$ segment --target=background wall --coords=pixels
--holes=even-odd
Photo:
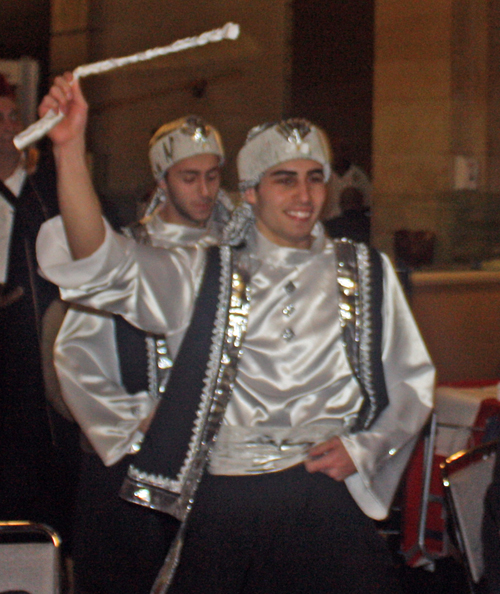
[[[500,170],[499,166],[500,134],[498,107],[500,101],[499,56],[499,18],[500,2],[496,0],[417,0],[408,4],[390,0],[377,0],[375,15],[375,39],[373,122],[373,174],[375,186],[374,235],[376,246],[391,254],[393,233],[396,229],[427,230],[436,234],[435,262],[442,265],[475,265],[478,260],[496,257],[500,252]]]
[[[189,113],[200,114],[220,128],[224,138],[229,158],[224,181],[228,189],[236,189],[235,155],[250,126],[287,115],[308,117],[324,126],[331,136],[341,136],[351,143],[355,160],[369,171],[371,162],[371,115],[373,43],[373,0],[248,0],[212,0],[202,3],[192,0],[52,0],[49,49],[34,56],[44,60],[50,52],[50,76],[91,61],[137,52],[220,26],[230,20],[241,24],[242,38],[236,42],[226,42],[156,60],[147,65],[85,80],[83,84],[91,105],[89,142],[95,179],[99,192],[111,211],[118,211],[126,218],[134,217],[133,200],[149,188],[151,180],[146,154],[150,133],[164,122]],[[2,0],[12,6],[12,15],[21,2],[27,8],[40,0]],[[34,53],[33,47],[26,47],[26,53]],[[18,26],[28,26],[28,19]]]
[[[373,175],[373,244],[391,254],[396,229],[427,230],[436,234],[435,262],[440,265],[471,264],[500,255],[500,0],[305,0],[182,0],[2,0],[0,59],[30,55],[41,60],[43,71],[53,75],[89,61],[140,51],[218,26],[230,20],[242,24],[243,38],[168,57],[142,67],[89,79],[84,84],[92,106],[89,140],[96,184],[106,203],[129,218],[134,214],[133,201],[147,190],[151,181],[146,155],[147,142],[152,131],[163,122],[193,111],[220,127],[226,142],[229,162],[224,181],[227,188],[236,189],[234,157],[250,126],[286,115],[303,115],[321,124],[332,137],[344,137],[353,147],[353,160]],[[478,172],[469,188],[457,183],[458,163],[469,164]]]

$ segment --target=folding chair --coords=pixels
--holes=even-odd
[[[417,445],[406,474],[403,493],[403,505],[401,551],[407,563],[412,566],[424,565],[433,569],[435,561],[451,555],[454,548],[451,544],[447,529],[447,510],[445,504],[440,465],[449,456],[456,452],[471,448],[485,442],[487,438],[496,439],[500,422],[500,401],[490,396],[498,390],[498,380],[479,382],[462,382],[458,385],[439,387],[438,390],[449,390],[453,388],[460,397],[456,399],[459,410],[462,406],[463,393],[476,392],[478,407],[477,412],[471,411],[476,416],[466,424],[461,423],[456,414],[441,415],[438,406]],[[445,401],[447,407],[454,402]]]
[[[52,529],[45,525],[32,522],[10,521],[0,523],[0,594],[13,591],[31,594],[60,594],[60,538]]]
[[[480,583],[484,570],[483,551],[481,535],[481,530],[483,519],[485,496],[492,479],[496,456],[497,441],[478,446],[466,451],[456,453],[445,460],[441,465],[445,497],[458,547],[466,570],[471,593],[476,594],[480,591]]]

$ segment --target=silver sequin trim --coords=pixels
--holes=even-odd
[[[148,362],[148,391],[150,396],[154,399],[160,398],[165,392],[171,368],[173,364],[168,348],[167,342],[165,338],[157,338],[149,335],[146,339],[146,343]]]
[[[377,405],[371,362],[371,353],[373,341],[373,331],[371,314],[373,305],[371,297],[372,293],[371,287],[372,281],[369,254],[369,248],[364,244],[357,244],[349,240],[343,239],[335,242],[338,263],[339,317],[342,330],[344,347],[355,376],[364,388],[369,400],[369,411],[364,423],[364,428],[369,427],[376,413]]]
[[[222,270],[221,286],[209,360],[202,393],[193,432],[185,461],[176,479],[141,472],[132,465],[129,470],[129,475],[136,480],[180,494],[176,506],[178,510],[174,515],[179,518],[185,517],[190,508],[192,499],[205,465],[206,460],[220,424],[225,413],[225,408],[233,388],[236,375],[236,370],[247,325],[249,306],[248,280],[238,271],[231,272],[231,249],[224,245],[221,249]]]
[[[360,361],[360,376],[370,401],[370,409],[364,424],[365,427],[369,427],[372,423],[377,410],[377,406],[376,393],[373,378],[373,372],[371,362],[371,357],[373,342],[373,338],[372,313],[374,305],[372,301],[372,279],[369,255],[369,248],[364,244],[356,244],[357,251],[362,300],[361,303]]]

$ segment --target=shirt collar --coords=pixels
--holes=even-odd
[[[20,193],[27,175],[26,171],[24,167],[24,159],[20,159],[19,163],[13,173],[6,179],[4,183],[13,194],[18,197]]]
[[[254,226],[248,238],[248,248],[251,255],[273,266],[293,267],[304,263],[323,251],[325,246],[325,236],[322,224],[316,223],[312,231],[313,241],[310,249],[302,249],[280,246],[272,242],[262,235]]]

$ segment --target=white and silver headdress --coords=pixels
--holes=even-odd
[[[160,181],[171,166],[183,159],[192,157],[201,154],[214,154],[220,158],[220,166],[224,161],[224,150],[219,131],[204,121],[200,116],[187,116],[166,124],[159,128],[149,142],[149,158],[152,172],[156,182]],[[141,220],[142,223],[146,222],[156,211],[159,206],[167,199],[164,189],[158,185],[151,197]],[[224,210],[224,196],[221,208]]]
[[[149,158],[154,177],[158,182],[170,167],[181,160],[201,154],[214,154],[219,156],[222,164],[224,157],[224,149],[219,132],[212,126],[208,124],[201,118],[197,116],[187,116],[163,125],[154,135],[149,142]]]
[[[331,152],[329,142],[324,131],[307,120],[294,118],[275,123],[266,124],[252,128],[248,134],[246,141],[239,153],[237,159],[240,191],[256,186],[265,172],[270,168],[287,161],[301,158],[306,159],[311,159],[320,163],[323,167],[326,181],[330,175]]]

